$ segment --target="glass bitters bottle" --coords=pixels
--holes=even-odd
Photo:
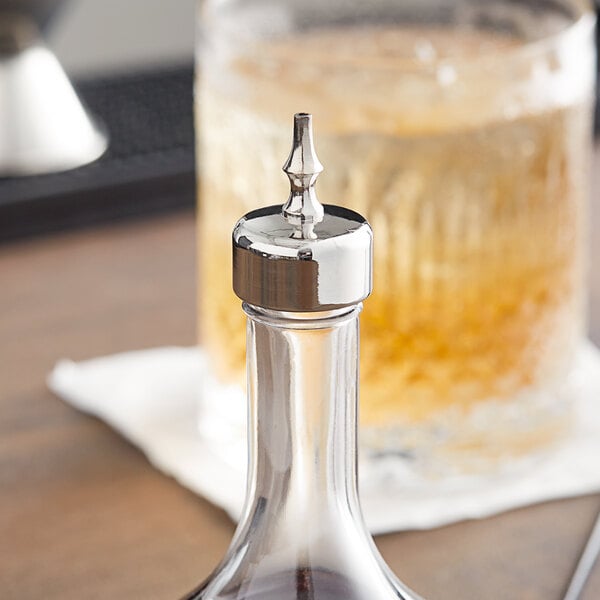
[[[365,219],[355,212],[335,206],[321,206],[313,186],[323,168],[314,151],[311,116],[303,113],[295,115],[293,149],[284,169],[291,182],[291,194],[286,204],[253,211],[239,221],[233,233],[233,284],[248,317],[247,354],[249,408],[249,465],[246,504],[228,553],[212,575],[185,599],[328,600],[418,600],[418,596],[401,584],[381,558],[364,523],[357,488],[358,319],[362,304],[372,289],[372,231]]]

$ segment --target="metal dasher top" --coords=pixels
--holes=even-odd
[[[336,206],[320,204],[314,188],[316,180],[323,169],[314,149],[311,114],[299,113],[294,116],[294,133],[292,151],[283,169],[290,180],[291,190],[287,203],[256,210],[243,217],[237,224],[233,232],[233,285],[235,293],[244,301],[256,306],[276,310],[294,312],[315,312],[335,309],[360,303],[370,295],[372,287],[372,231],[366,220],[356,212]]]

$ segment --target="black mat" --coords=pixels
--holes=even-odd
[[[127,217],[166,211],[185,206],[193,206],[195,194],[193,109],[193,70],[190,65],[161,71],[94,80],[80,83],[77,88],[88,107],[103,121],[110,134],[110,148],[99,161],[81,168],[53,175],[0,179],[0,242],[37,234],[111,221]]]

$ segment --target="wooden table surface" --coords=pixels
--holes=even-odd
[[[79,413],[48,392],[43,381],[57,359],[65,356],[76,360],[133,349],[169,345],[192,345],[195,341],[195,251],[193,214],[183,214],[18,243],[0,248],[0,597],[4,600],[175,599],[206,576],[225,551],[234,527],[223,512],[150,467],[142,454],[98,420]],[[428,532],[410,532],[378,537],[377,542],[386,560],[402,579],[429,600],[559,600],[600,506],[600,496],[591,496],[526,508],[485,520],[462,523]],[[600,342],[600,279],[592,274],[592,336]],[[600,599],[600,564],[592,576],[584,600]],[[597,257],[600,245],[595,237],[592,252]]]

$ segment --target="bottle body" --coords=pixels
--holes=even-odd
[[[361,305],[319,313],[283,313],[245,305],[248,321],[247,356],[249,408],[249,467],[246,505],[229,552],[208,581],[186,599],[242,599],[281,600],[301,598],[319,600],[348,599],[417,599],[416,595],[405,589],[383,562],[363,522],[357,490],[358,321]]]

